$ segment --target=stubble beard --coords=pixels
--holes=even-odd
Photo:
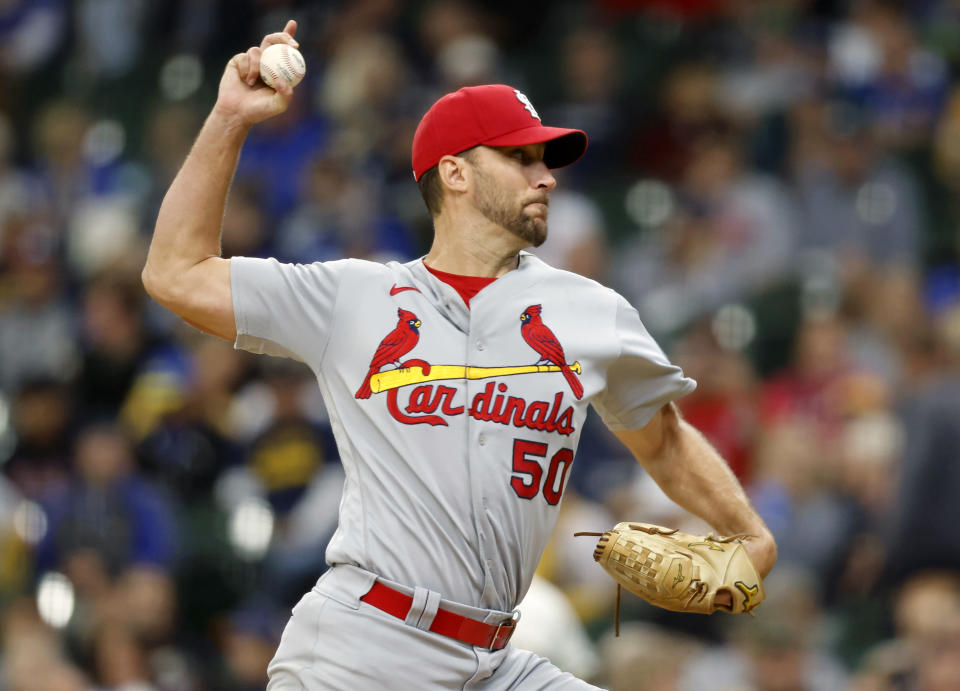
[[[547,219],[527,215],[524,211],[526,204],[518,204],[509,198],[505,191],[496,185],[489,175],[478,170],[477,178],[479,183],[476,194],[476,207],[487,220],[506,229],[532,247],[540,247],[547,239]]]

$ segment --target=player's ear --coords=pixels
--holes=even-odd
[[[468,189],[470,177],[472,172],[469,168],[469,163],[465,158],[449,155],[444,155],[437,164],[438,177],[441,184],[445,190],[449,190],[455,192],[464,192]]]

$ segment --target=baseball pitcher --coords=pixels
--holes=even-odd
[[[760,581],[775,561],[775,543],[727,467],[701,435],[682,420],[672,402],[696,386],[664,356],[630,305],[616,293],[588,279],[552,268],[523,250],[546,240],[550,193],[557,184],[550,169],[574,163],[588,148],[583,131],[544,126],[528,97],[507,85],[464,88],[437,101],[422,118],[413,140],[411,169],[433,219],[435,235],[429,254],[412,262],[379,264],[352,258],[300,266],[253,258],[221,259],[219,234],[228,189],[246,135],[252,126],[285,110],[294,92],[281,78],[270,88],[259,81],[259,55],[270,44],[296,45],[294,21],[230,61],[221,79],[218,98],[161,206],[142,279],[149,294],[189,323],[251,352],[297,358],[311,367],[327,405],[346,475],[338,529],[326,552],[330,567],[294,609],[269,670],[269,689],[579,689],[594,688],[508,641],[519,623],[515,615],[554,526],[588,406],[592,405],[669,496],[724,534],[750,537],[704,538],[707,552],[734,550],[739,554],[707,568],[688,539],[668,548],[637,538],[628,524],[603,534],[596,556],[619,582],[656,602],[658,589],[636,587],[651,578],[674,589],[668,604],[693,611],[748,611],[762,598]],[[680,583],[672,571],[657,574],[659,563],[693,574]],[[643,537],[662,537],[661,530],[647,527]]]

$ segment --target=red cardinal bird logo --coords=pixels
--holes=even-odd
[[[371,377],[380,371],[383,366],[392,363],[400,364],[400,359],[416,346],[419,339],[419,329],[422,323],[415,314],[402,308],[397,310],[399,319],[395,328],[383,338],[374,355],[363,383],[356,393],[354,398],[365,399],[370,397],[372,393],[370,386]]]
[[[553,333],[542,321],[540,316],[542,307],[538,304],[529,306],[520,316],[522,336],[526,343],[540,355],[540,362],[548,362],[560,368],[561,372],[569,385],[574,396],[579,400],[583,394],[583,387],[575,373],[567,365],[563,348]]]

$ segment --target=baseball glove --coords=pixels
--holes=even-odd
[[[709,614],[719,610],[737,613],[750,613],[764,598],[763,584],[743,545],[743,536],[719,537],[711,535],[697,536],[645,523],[620,523],[611,530],[601,533],[575,533],[579,535],[600,536],[593,558],[618,582],[618,610],[619,606],[619,585],[653,604],[672,611]],[[717,595],[722,592],[728,592],[731,605],[717,603]]]

